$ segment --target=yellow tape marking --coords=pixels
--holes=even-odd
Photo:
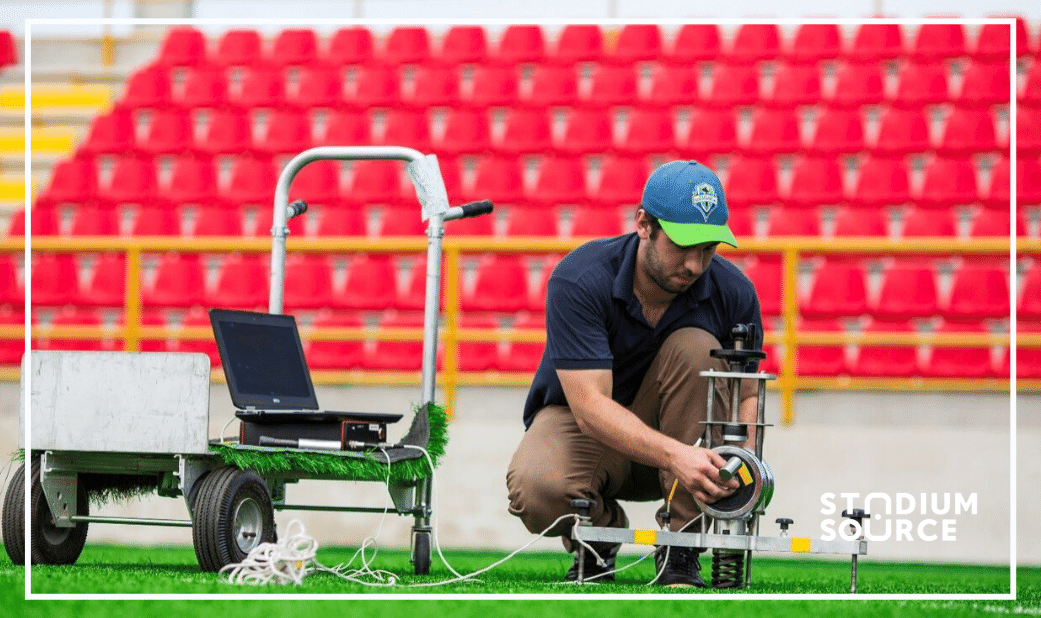
[[[793,537],[791,540],[791,551],[797,553],[808,553],[810,550],[810,543],[811,539],[807,537]]]
[[[738,471],[738,474],[742,481],[744,485],[751,485],[753,480],[746,464],[742,463],[742,464]]]
[[[657,532],[656,530],[646,529],[637,529],[633,531],[634,535],[633,543],[637,544],[652,545],[656,544]]]

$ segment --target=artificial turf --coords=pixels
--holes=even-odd
[[[560,553],[523,553],[474,582],[434,588],[368,588],[324,574],[310,575],[301,586],[240,587],[225,583],[219,575],[200,572],[191,547],[127,547],[88,545],[76,566],[34,566],[32,574],[34,594],[112,594],[127,597],[147,594],[268,595],[299,595],[299,602],[281,598],[264,601],[204,599],[24,600],[24,569],[0,559],[0,616],[109,618],[113,616],[179,618],[227,618],[231,615],[317,617],[345,611],[359,617],[431,616],[517,618],[591,615],[600,618],[616,618],[708,615],[735,618],[746,616],[812,616],[816,618],[859,616],[923,616],[929,618],[957,618],[980,615],[1041,615],[1041,568],[1019,568],[1017,601],[967,600],[846,601],[784,600],[739,600],[745,593],[784,594],[846,593],[850,566],[844,562],[756,557],[752,589],[747,591],[669,590],[644,585],[654,576],[650,559],[619,575],[617,584],[578,586],[557,583],[571,561]],[[859,580],[861,592],[887,594],[1000,594],[1009,592],[1009,569],[984,566],[863,562]],[[380,549],[373,566],[399,573],[404,584],[445,580],[452,575],[436,556],[429,577],[413,576],[406,551]],[[450,551],[445,555],[458,572],[467,573],[489,565],[506,554],[488,551]],[[344,548],[321,548],[318,561],[331,566],[349,559],[355,551]],[[556,595],[551,599],[443,598],[447,595]],[[671,594],[646,600],[592,598],[586,595],[645,594]],[[368,595],[369,601],[315,599],[309,595]],[[386,593],[428,595],[426,599],[390,599]],[[638,558],[625,554],[618,559],[621,566]]]

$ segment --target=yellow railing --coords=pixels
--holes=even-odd
[[[770,386],[781,392],[783,424],[790,424],[794,418],[794,397],[797,389],[973,390],[1009,391],[1009,379],[933,380],[922,378],[799,377],[795,372],[795,358],[798,345],[855,343],[860,345],[925,344],[935,346],[1010,345],[1009,335],[878,333],[853,335],[827,332],[796,332],[798,261],[804,254],[950,254],[970,258],[974,255],[1009,255],[1010,241],[1002,239],[977,239],[962,241],[945,238],[904,239],[898,242],[874,238],[850,238],[827,240],[816,237],[792,237],[782,239],[742,240],[740,249],[726,248],[728,254],[780,254],[783,262],[782,332],[766,334],[766,343],[782,343],[785,356],[777,384]],[[443,367],[438,371],[438,381],[444,390],[448,412],[453,414],[458,385],[525,386],[530,382],[530,373],[461,373],[458,369],[458,342],[463,341],[544,341],[544,333],[459,328],[460,255],[464,254],[497,253],[564,253],[588,239],[573,239],[457,237],[445,237],[445,298],[441,339],[444,345]],[[164,338],[173,334],[168,328],[141,326],[141,255],[171,251],[192,253],[269,252],[269,239],[136,237],[132,238],[92,237],[67,238],[37,237],[32,240],[32,251],[71,252],[123,251],[127,256],[127,288],[124,325],[113,334],[123,337],[125,350],[138,350],[141,339]],[[354,237],[316,239],[291,237],[286,250],[307,253],[367,253],[424,254],[426,238],[404,237],[369,239]],[[304,334],[310,338],[334,341],[375,339],[416,341],[422,338],[421,328],[371,328],[320,328]],[[419,372],[378,373],[355,371],[315,371],[314,376],[317,383],[419,384]],[[34,327],[31,335],[65,338],[102,338],[96,328],[67,326],[45,329]],[[206,327],[178,329],[176,337],[208,340],[212,335]],[[1018,254],[1041,255],[1041,240],[1018,241]],[[20,238],[0,240],[0,253],[25,250]],[[23,338],[22,327],[0,325],[0,339]],[[1041,347],[1041,335],[1019,335],[1016,344],[1022,347]],[[1019,381],[1020,390],[1041,390],[1041,381]],[[17,379],[17,372],[7,371],[0,378]]]

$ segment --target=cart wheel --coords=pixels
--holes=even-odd
[[[5,549],[12,562],[17,565],[24,565],[25,561],[24,550],[24,479],[25,467],[23,463],[15,473],[9,485],[4,499],[2,519],[2,536]]]
[[[201,480],[193,513],[193,541],[198,562],[204,571],[218,571],[226,565],[241,562],[252,549],[265,542],[274,542],[274,527],[273,506],[269,491],[263,479],[253,471],[228,466],[214,471]]]
[[[32,461],[30,470],[31,533],[31,564],[66,565],[74,564],[82,552],[86,540],[88,524],[82,521],[71,527],[59,527],[55,525],[53,516],[45,498],[40,481],[40,461]],[[15,473],[5,497],[2,532],[6,551],[14,564],[24,564],[24,488],[25,464]],[[89,515],[89,500],[83,484],[79,481],[77,489],[77,507],[75,513],[82,516]]]
[[[414,535],[412,559],[415,574],[420,575],[425,575],[429,574],[431,559],[430,531],[416,531]]]

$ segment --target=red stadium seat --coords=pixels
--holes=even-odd
[[[264,65],[251,65],[243,68],[238,87],[229,89],[228,100],[230,105],[244,111],[255,109],[279,109],[285,104],[285,82],[281,71]]]
[[[175,155],[190,151],[193,147],[193,121],[189,112],[179,108],[153,110],[143,136],[137,145],[139,150],[150,155]]]
[[[310,205],[320,204],[329,205],[338,205],[340,198],[340,164],[336,161],[323,160],[312,162],[303,167],[293,179],[289,189],[289,201],[303,199]]]
[[[255,310],[268,307],[269,297],[270,271],[265,258],[259,255],[232,253],[225,256],[218,269],[216,286],[205,297],[206,305],[210,307],[218,307],[234,309]]]
[[[807,155],[801,155],[792,163],[790,193],[784,199],[785,206],[808,207],[816,207],[841,203],[844,199],[842,165],[835,157]]]
[[[0,68],[18,63],[18,50],[12,32],[8,30],[0,30]]]
[[[526,197],[527,202],[544,206],[551,206],[559,204],[575,204],[583,202],[587,193],[586,186],[585,170],[581,160],[576,157],[553,156],[540,158],[536,168],[533,187]]]
[[[498,254],[485,257],[478,265],[472,290],[464,291],[460,304],[461,310],[466,311],[515,312],[528,308],[528,293],[527,268],[523,258],[518,255]]]
[[[65,326],[92,327],[100,332],[103,323],[100,315],[94,308],[84,308],[72,306],[67,306],[60,309],[51,320],[51,327],[56,328]],[[46,350],[66,350],[99,351],[105,349],[106,341],[99,339],[80,339],[56,338],[52,337],[44,341],[39,342],[37,349]]]
[[[1015,17],[1016,21],[1010,34],[1009,27],[1004,24],[991,23],[983,24],[980,28],[971,50],[972,56],[977,59],[990,60],[1000,60],[1009,58],[1010,44],[1016,44],[1016,57],[1022,57],[1030,54],[1029,36],[1025,20],[1020,16],[991,15],[990,17]]]
[[[277,182],[278,173],[274,163],[269,157],[255,156],[240,156],[233,160],[228,184],[219,191],[219,197],[229,203],[238,205],[257,204],[267,205],[271,203]]]
[[[316,254],[311,255],[291,253],[286,257],[285,271],[284,306],[286,310],[312,310],[333,306],[333,265],[328,255]]]
[[[519,94],[520,102],[536,107],[559,106],[574,106],[578,100],[578,74],[574,66],[562,66],[546,64],[538,64],[533,67],[531,74],[529,87]]]
[[[510,24],[503,29],[494,56],[497,61],[504,64],[531,63],[540,63],[546,56],[546,45],[543,31],[540,25],[532,24]]]
[[[552,145],[551,118],[548,112],[542,109],[514,108],[508,111],[504,123],[503,132],[499,140],[493,140],[493,145],[499,152],[510,155],[543,153],[549,151]]]
[[[855,261],[834,258],[825,260],[814,272],[809,293],[804,302],[799,303],[801,316],[812,318],[857,317],[867,312],[867,273],[863,265]]]
[[[863,105],[876,105],[882,102],[884,98],[884,68],[881,63],[846,62],[836,69],[835,81],[832,92],[824,101],[829,105],[835,107],[857,107]]]
[[[590,205],[581,205],[575,209],[572,215],[571,237],[611,237],[620,235],[624,233],[623,219],[620,212],[614,209],[604,209]]]
[[[952,378],[979,378],[998,377],[991,361],[991,351],[989,346],[933,346],[927,361],[923,364],[922,374],[929,377]],[[935,331],[939,334],[987,333],[988,329],[982,323],[973,321],[962,322],[958,321],[946,321]]]
[[[202,205],[196,210],[193,224],[190,235],[195,237],[210,236],[243,236],[243,217],[240,209],[233,206],[229,207],[222,204],[207,203]]]
[[[180,216],[176,207],[169,203],[165,204],[152,203],[154,204],[143,205],[137,208],[132,220],[130,230],[130,236],[181,236],[181,223]]]
[[[871,155],[860,163],[851,191],[845,196],[851,205],[875,209],[881,206],[907,204],[910,200],[910,174],[907,164],[903,158],[886,156],[883,154]]]
[[[366,224],[362,210],[347,208],[338,208],[334,209],[326,208],[317,211],[317,222],[315,228],[315,235],[319,238],[342,236],[366,236]]]
[[[469,201],[481,199],[490,199],[497,204],[516,204],[524,199],[524,188],[521,163],[516,157],[484,156],[476,164],[473,184],[466,193],[464,200]]]
[[[790,62],[778,66],[774,81],[773,91],[770,98],[765,102],[783,108],[793,108],[797,106],[817,104],[822,99],[820,69],[816,64],[799,62]]]
[[[221,367],[221,361],[216,342],[211,337],[206,339],[195,339],[181,338],[173,343],[171,351],[183,353],[202,353],[207,355],[210,360],[211,370]],[[192,307],[185,315],[182,325],[186,328],[203,328],[207,330],[213,329],[207,310],[202,307]]]
[[[284,68],[294,66],[308,66],[314,64],[318,58],[318,34],[311,28],[286,28],[277,34],[272,44],[270,51],[267,56],[267,61],[274,66]]]
[[[402,165],[396,161],[363,160],[354,162],[350,180],[345,195],[350,204],[361,206],[377,203],[381,204],[398,205],[402,204],[406,198],[402,178]]]
[[[98,180],[96,167],[93,159],[85,157],[75,157],[57,162],[52,169],[51,176],[46,187],[37,197],[35,207],[51,208],[64,203],[81,203],[90,201],[96,198]]]
[[[539,271],[538,276],[538,280],[534,288],[529,290],[528,301],[528,308],[530,312],[540,314],[545,312],[546,308],[548,283],[556,267],[559,263],[563,256],[558,254],[551,254],[540,259],[533,257],[531,263]]]
[[[842,36],[837,24],[802,24],[797,28],[790,46],[787,50],[785,55],[791,59],[803,62],[817,62],[823,60],[832,60],[842,56]]]
[[[379,236],[423,236],[426,232],[428,224],[421,219],[421,214],[418,208],[400,206],[383,209],[379,230]]]
[[[867,236],[883,238],[888,237],[888,224],[885,212],[880,209],[844,206],[840,206],[835,212],[833,233],[834,237]]]
[[[922,183],[917,193],[913,195],[918,206],[943,209],[958,205],[972,204],[977,201],[978,196],[974,165],[969,158],[955,158],[938,156],[927,163],[924,169]]]
[[[955,107],[948,116],[936,148],[937,152],[947,156],[966,156],[991,152],[997,150],[997,145],[994,121],[989,109],[973,106],[971,107]]]
[[[651,71],[650,87],[646,95],[641,97],[641,105],[669,107],[694,104],[699,99],[697,76],[693,67],[689,66],[660,63],[654,65]]]
[[[736,238],[747,237],[752,238],[755,234],[754,214],[752,209],[740,208],[735,208],[731,207],[729,210],[729,216],[727,224]]]
[[[755,66],[751,64],[718,64],[713,70],[710,89],[703,100],[704,104],[726,107],[754,105],[760,101],[758,72]]]
[[[186,308],[203,304],[205,297],[205,266],[198,254],[183,254],[170,252],[163,255],[156,266],[154,276],[150,282],[144,282],[142,293],[142,304],[146,307],[169,307]]]
[[[258,139],[254,139],[254,150],[260,153],[270,155],[294,155],[312,147],[313,143],[310,118],[306,113],[293,109],[279,109],[270,111],[266,123],[266,129]]]
[[[76,264],[71,254],[40,253],[33,256],[30,285],[32,306],[62,306],[72,302],[79,296],[79,277]]]
[[[776,24],[764,23],[746,23],[739,25],[729,48],[727,58],[733,61],[744,62],[753,62],[776,59],[780,54],[780,30]]]
[[[777,177],[777,171],[772,161],[765,157],[742,157],[730,160],[724,186],[724,190],[728,203],[738,207],[750,208],[756,206],[775,204],[779,200]]]
[[[690,116],[687,134],[680,137],[680,146],[684,153],[688,153],[693,158],[704,160],[711,155],[728,154],[737,149],[737,122],[736,115],[732,109],[707,107],[694,109]]]
[[[1025,158],[1035,158],[1041,155],[1041,107],[1033,108],[1023,106],[1017,110],[1017,156]]]
[[[621,64],[630,64],[636,62],[644,62],[656,60],[662,55],[662,34],[660,28],[657,24],[625,24],[619,31],[613,48],[604,60]]]
[[[968,106],[1010,104],[1010,72],[1007,54],[1004,61],[996,61],[988,62],[978,61],[970,62],[963,72],[962,83],[959,93],[955,100],[959,104]]]
[[[965,56],[967,51],[964,26],[959,23],[925,23],[918,26],[910,47],[911,56],[918,60],[945,60]]]
[[[868,23],[859,24],[847,54],[851,59],[870,60],[894,59],[904,54],[904,40],[900,24],[894,23]]]
[[[673,115],[670,109],[638,107],[630,113],[622,136],[616,145],[616,150],[623,154],[640,155],[663,154],[669,153],[675,150],[676,144]]]
[[[981,211],[976,214],[973,219],[969,229],[969,238],[988,237],[992,237],[1009,238],[1011,231],[1011,223],[1006,213],[1001,212],[995,213],[991,212]]]
[[[974,320],[1007,318],[1010,314],[1010,298],[1009,277],[1004,267],[980,263],[979,264],[967,262],[954,273],[951,284],[950,296],[948,302],[941,306],[941,314],[948,320]]]
[[[793,108],[776,108],[763,106],[758,108],[753,112],[751,120],[751,127],[748,139],[742,146],[743,151],[756,155],[792,154],[802,149],[800,138],[799,117]]]
[[[906,211],[903,218],[901,237],[927,237],[931,236],[948,237],[955,237],[957,233],[953,210],[947,209],[935,210],[915,207]]]
[[[425,305],[427,274],[427,266],[426,255],[415,257],[410,266],[404,288],[394,301],[394,307],[400,310],[417,311],[424,311]],[[439,301],[439,308],[444,311],[446,291],[445,265],[442,263],[440,280],[442,283]]]
[[[224,67],[239,66],[245,67],[258,65],[262,60],[262,42],[259,32],[254,29],[243,29],[230,29],[221,36],[213,55],[213,62]]]
[[[110,206],[93,203],[86,203],[78,206],[73,213],[70,229],[70,236],[118,236],[120,232],[120,218],[118,210]]]
[[[333,302],[337,308],[365,311],[381,311],[395,306],[397,298],[397,277],[394,262],[390,255],[381,254],[355,256],[348,262],[344,283],[334,293]]]
[[[150,157],[139,157],[132,155],[125,155],[117,158],[114,162],[110,180],[105,186],[99,186],[98,197],[103,203],[111,205],[126,203],[145,203],[154,199],[157,195],[157,169],[154,160]]]
[[[424,26],[397,26],[392,29],[386,37],[378,59],[392,65],[411,64],[420,64],[429,59],[431,54],[430,35]]]
[[[561,64],[572,64],[580,62],[596,62],[601,60],[604,54],[603,47],[603,35],[599,26],[594,24],[568,24],[561,29],[551,53],[546,59],[551,62]]]
[[[195,141],[195,149],[200,152],[211,155],[237,155],[247,153],[252,150],[252,123],[247,113],[240,110],[230,109],[217,109],[210,113],[202,129],[201,136]]]
[[[305,356],[309,368],[318,370],[339,369],[351,369],[361,366],[364,352],[364,342],[359,340],[353,341],[322,341],[311,339],[305,345]],[[336,311],[324,310],[317,315],[313,323],[314,329],[325,328],[363,327],[363,322],[358,315]]]
[[[1041,62],[1032,62],[1026,73],[1022,87],[1017,95],[1017,99],[1020,103],[1036,107],[1041,106]]]
[[[403,109],[394,109],[388,111],[385,118],[385,127],[382,135],[376,140],[376,144],[405,146],[427,153],[431,148],[430,123],[425,110]]]
[[[532,372],[536,370],[541,360],[545,346],[544,342],[530,342],[512,341],[508,345],[503,357],[500,362],[500,367],[503,371],[524,372]],[[545,331],[545,313],[522,313],[513,325],[514,332]]]
[[[13,256],[8,254],[0,254],[0,306],[14,306],[21,307],[24,302],[24,286],[20,283],[18,275],[18,267]]]
[[[782,307],[782,266],[780,260],[766,259],[757,259],[745,268],[744,272],[753,283],[759,299],[761,312],[764,317],[775,317],[781,315]]]
[[[289,89],[285,92],[285,101],[288,106],[305,111],[319,109],[336,109],[344,105],[344,86],[340,70],[326,65],[307,65],[299,68],[295,88]]]
[[[991,169],[989,182],[986,190],[981,192],[981,199],[984,209],[1008,212],[1011,202],[1011,178],[1010,159],[1005,155],[995,161]]]
[[[456,108],[460,102],[460,91],[459,75],[454,67],[421,65],[416,68],[412,79],[413,87],[402,92],[402,102],[421,111],[431,107],[443,107]]]
[[[455,108],[447,111],[445,116],[442,134],[435,141],[433,147],[438,154],[444,153],[450,155],[483,153],[491,148],[490,125],[488,114],[483,109]]]
[[[372,143],[370,120],[366,112],[345,108],[331,111],[326,118],[323,134],[315,140],[316,145],[363,145]]]
[[[1020,288],[1020,294],[1017,304],[1017,319],[1021,321],[1031,320],[1036,321],[1041,321],[1041,263],[1035,261],[1026,272],[1023,278]]]
[[[422,358],[423,342],[419,338],[415,340],[399,341],[381,340],[376,342],[375,346],[365,352],[362,363],[364,369],[373,370],[396,371],[420,370],[422,366]],[[418,331],[422,331],[424,324],[423,314],[416,312],[408,312],[396,313],[391,312],[385,315],[380,319],[378,327],[381,332],[391,328],[407,328]]]
[[[553,207],[541,207],[515,206],[506,211],[505,234],[508,237],[526,237],[531,236],[554,237],[559,236],[556,211]]]
[[[397,71],[392,67],[381,65],[365,65],[358,68],[352,80],[347,87],[344,103],[352,109],[362,111],[366,111],[372,108],[391,108],[400,103],[400,85]]]
[[[171,87],[169,75],[167,69],[156,65],[146,65],[127,77],[122,95],[117,103],[121,108],[129,110],[144,109],[158,109],[171,105]]]
[[[497,369],[499,362],[498,343],[494,341],[459,341],[458,348],[457,368],[461,371],[473,371],[477,372]],[[497,320],[493,316],[471,315],[462,315],[459,321],[459,327],[477,329],[496,329],[499,325]]]
[[[603,109],[580,109],[571,108],[565,120],[562,136],[555,144],[556,151],[574,155],[608,152],[613,146],[613,123],[610,111]]]
[[[824,154],[846,154],[859,152],[864,149],[864,123],[860,110],[856,108],[825,107],[816,120],[812,136],[809,143],[811,149]]]
[[[881,377],[895,378],[900,377],[912,377],[919,374],[918,351],[915,345],[890,344],[882,345],[866,345],[862,344],[854,362],[850,365],[850,374],[856,376]],[[864,333],[912,333],[916,331],[914,324],[905,320],[882,321],[875,319],[864,329]]]
[[[920,109],[915,109],[896,107],[890,107],[881,112],[879,119],[877,132],[875,141],[870,148],[873,153],[885,155],[902,155],[925,152],[931,148],[929,133],[929,125],[925,113]]]
[[[907,261],[894,263],[883,272],[881,284],[877,300],[870,306],[870,313],[878,319],[896,321],[928,317],[936,314],[939,310],[936,273],[932,267],[921,261]]]
[[[482,63],[488,58],[488,44],[484,27],[477,25],[455,25],[448,28],[441,40],[441,45],[437,56],[438,60],[450,65]]]
[[[86,155],[96,155],[105,154],[109,155],[122,154],[131,151],[135,146],[135,126],[133,116],[129,110],[117,107],[108,112],[97,115],[91,123],[85,138],[78,148],[76,153]]]
[[[98,307],[121,307],[125,306],[126,284],[126,258],[124,254],[115,252],[107,252],[98,256],[88,274],[81,293],[77,296],[77,304]]]
[[[845,349],[844,345],[828,344],[799,345],[796,351],[796,374],[802,376],[825,376],[830,377],[848,373],[848,366],[845,355]],[[799,320],[798,332],[815,332],[840,333],[844,330],[840,322],[834,319],[804,319]]]
[[[56,207],[46,204],[37,203],[30,208],[30,227],[32,236],[50,236],[59,234],[58,211]],[[7,233],[9,237],[25,236],[25,208],[19,208],[10,216]]]
[[[682,65],[687,65],[702,61],[714,60],[721,57],[721,38],[718,24],[683,24],[677,32],[672,44],[665,51],[665,60],[671,63]]]
[[[464,103],[477,108],[498,107],[510,107],[519,101],[518,91],[519,83],[516,69],[512,66],[490,65],[478,65],[474,70],[471,82],[471,91],[468,98],[464,98]]]
[[[640,158],[617,155],[610,155],[603,158],[601,164],[599,182],[596,187],[591,187],[590,201],[603,206],[633,206],[641,202],[643,189],[650,171],[646,163]]]
[[[173,26],[167,32],[156,55],[155,62],[161,66],[172,67],[194,67],[205,64],[207,60],[207,41],[203,32],[192,26]]]
[[[172,93],[172,99],[173,103],[183,109],[190,111],[204,109],[214,110],[225,107],[228,103],[228,82],[223,69],[207,65],[186,68],[182,77],[183,85]]]
[[[347,66],[368,64],[374,57],[374,41],[372,32],[367,26],[346,26],[337,29],[330,38],[327,51],[321,57],[322,61],[330,67],[339,68]]]
[[[637,75],[635,69],[629,65],[619,66],[604,64],[599,64],[594,67],[591,77],[589,89],[584,93],[580,93],[579,103],[592,106],[622,106],[634,104],[637,100]]]
[[[946,66],[938,62],[927,63],[913,62],[903,65],[899,71],[897,77],[896,89],[891,100],[892,104],[915,108],[920,108],[925,105],[935,105],[947,102],[950,98]]]

